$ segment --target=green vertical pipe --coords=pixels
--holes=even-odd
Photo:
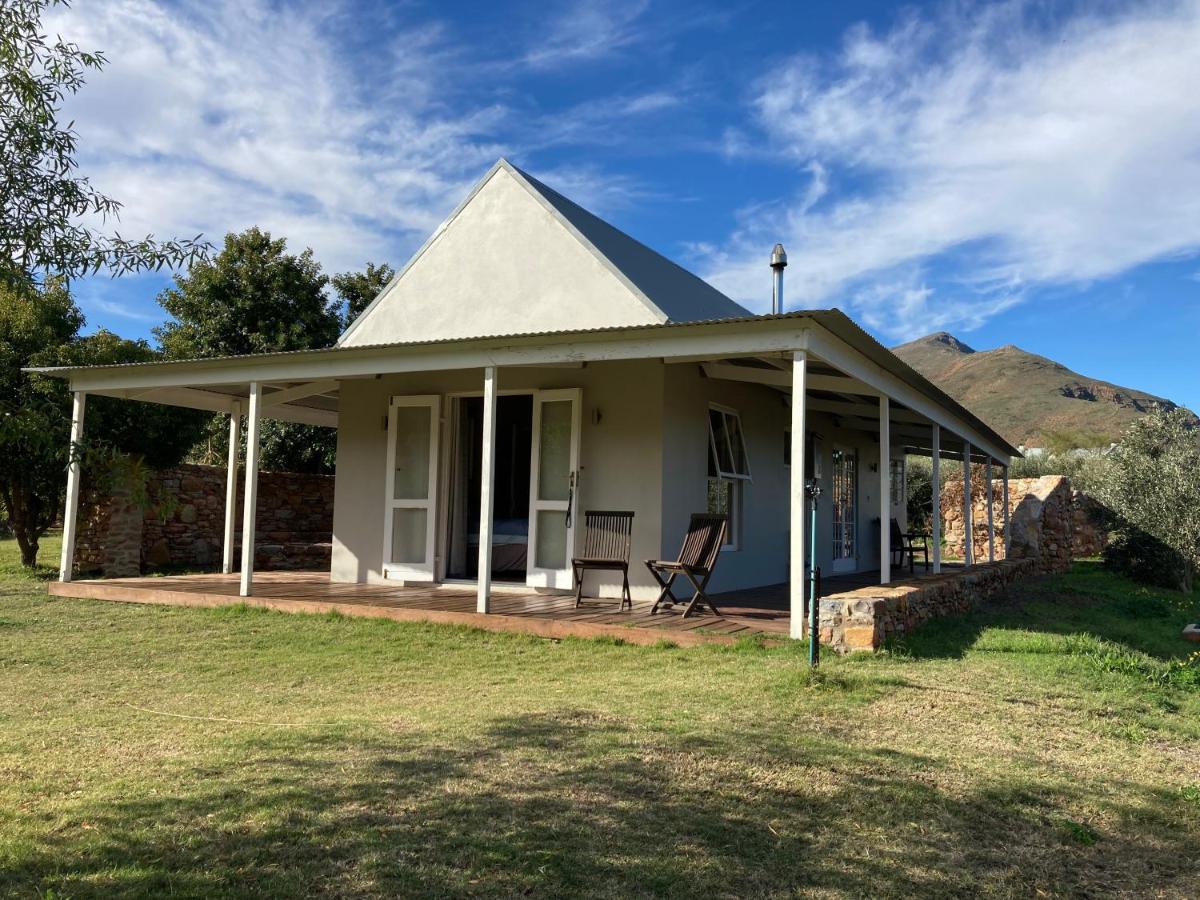
[[[811,667],[817,667],[819,662],[819,621],[818,610],[819,598],[817,594],[817,568],[815,564],[817,509],[817,500],[821,489],[817,485],[813,484],[811,488],[811,502],[809,564],[810,573],[809,584],[809,662]]]

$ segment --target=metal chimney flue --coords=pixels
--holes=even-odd
[[[780,314],[784,311],[783,302],[783,282],[784,270],[788,264],[787,255],[782,244],[778,243],[774,246],[771,256],[770,266],[773,271],[773,281],[772,314]]]

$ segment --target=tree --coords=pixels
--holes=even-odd
[[[1154,413],[1136,421],[1125,434],[1120,445],[1096,469],[1090,487],[1092,495],[1131,526],[1160,541],[1178,555],[1180,563],[1177,581],[1182,590],[1190,591],[1200,567],[1200,441],[1195,431],[1189,428],[1190,418],[1186,410],[1178,409],[1168,413]]]
[[[200,238],[157,242],[152,235],[136,240],[100,233],[86,223],[90,217],[105,222],[118,219],[121,205],[92,186],[77,170],[77,136],[70,125],[58,124],[63,101],[82,87],[87,70],[100,70],[106,61],[102,53],[85,51],[58,36],[52,40],[42,33],[41,20],[49,7],[68,4],[68,0],[5,0],[0,6],[0,282],[20,288],[27,283],[45,277],[73,278],[107,268],[113,274],[185,264],[203,255],[207,248]]]
[[[365,271],[343,273],[332,276],[331,282],[340,299],[345,305],[342,330],[349,327],[392,279],[396,272],[386,263],[377,266],[368,261]]]
[[[175,276],[175,286],[160,293],[157,301],[175,319],[155,330],[165,352],[172,358],[194,358],[308,349],[331,346],[338,338],[340,322],[334,303],[324,295],[328,281],[310,248],[295,256],[286,252],[286,239],[272,239],[271,234],[254,227],[243,232],[227,234],[222,251],[211,259],[197,260],[185,274]]]
[[[336,342],[341,323],[336,304],[324,294],[328,280],[308,248],[298,255],[287,254],[286,243],[255,227],[244,232],[227,234],[222,251],[212,258],[196,262],[185,275],[177,275],[174,287],[163,291],[157,300],[175,319],[155,330],[165,352],[172,358],[194,358],[324,348]],[[266,420],[260,430],[263,468],[291,471],[332,472],[336,450],[336,434],[332,429]],[[199,459],[223,464],[229,438],[223,420],[212,419]]]
[[[61,380],[21,372],[22,367],[32,365],[77,365],[148,361],[159,355],[143,341],[127,341],[105,330],[88,337],[78,336],[85,320],[59,278],[41,285],[0,283],[0,504],[20,548],[22,565],[35,566],[41,538],[61,512],[69,447],[70,399],[67,385]],[[86,475],[93,481],[106,475],[120,458],[132,454],[157,466],[176,464],[196,440],[204,417],[191,411],[98,397],[89,400],[83,463]]]

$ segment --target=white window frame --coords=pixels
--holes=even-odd
[[[735,409],[711,402],[706,411],[706,424],[710,454],[715,474],[708,474],[707,462],[705,472],[706,509],[709,482],[713,480],[727,482],[729,487],[728,525],[724,543],[721,548],[723,552],[737,551],[741,549],[742,525],[742,509],[744,501],[744,485],[752,481],[749,453],[746,444],[744,428],[739,412]],[[729,425],[730,420],[736,421],[736,430],[741,446],[741,458],[744,462],[744,472],[740,473],[722,470],[712,420],[712,411],[720,413],[724,420],[725,447],[728,452],[730,461],[736,463],[737,457],[730,436],[733,432]]]
[[[752,481],[750,460],[741,418],[737,410],[714,403],[709,403],[706,419],[710,450],[712,454],[716,477],[733,480]],[[712,415],[714,411],[720,413],[725,420],[725,447],[729,454],[730,461],[736,465],[737,458],[730,437],[729,419],[736,420],[741,447],[741,456],[745,464],[745,471],[741,473],[732,471],[723,471],[720,467],[721,460],[717,448],[717,439],[712,423]]]

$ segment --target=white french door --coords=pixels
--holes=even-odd
[[[832,571],[837,572],[856,571],[858,554],[857,529],[857,493],[858,485],[857,456],[854,450],[842,447],[835,447],[832,453],[832,502],[833,524],[832,547]]]
[[[577,506],[581,425],[581,391],[577,389],[534,391],[533,402],[527,581],[528,586],[569,589],[573,586],[570,561],[574,551],[575,523],[578,516]]]
[[[436,503],[440,398],[435,395],[393,396],[389,407],[388,426],[385,519],[384,524],[383,569],[385,577],[413,581],[435,581],[436,529]]]

